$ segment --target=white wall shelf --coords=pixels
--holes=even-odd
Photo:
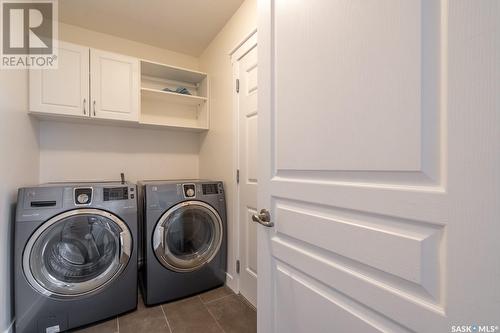
[[[157,121],[156,121],[149,123],[145,120],[144,120],[139,123],[140,128],[141,127],[146,128],[151,128],[155,129],[166,128],[174,130],[193,132],[204,132],[208,130],[208,128],[199,127],[175,125],[169,125],[168,123],[162,124]]]
[[[142,98],[147,98],[158,99],[162,100],[167,103],[186,105],[193,106],[200,106],[205,103],[208,99],[205,97],[183,94],[173,92],[141,87],[141,94]]]
[[[209,127],[209,102],[208,77],[206,73],[190,70],[153,62],[145,60],[141,60],[141,111],[140,124],[151,126],[197,131],[206,131]],[[190,93],[190,95],[166,91],[162,90],[166,88],[173,90],[181,87],[186,88]]]
[[[173,66],[162,64],[146,60],[141,60],[141,71],[142,75],[151,77],[155,77],[184,82],[195,84],[202,82],[208,75],[205,73]]]

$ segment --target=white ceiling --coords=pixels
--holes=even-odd
[[[59,0],[59,20],[66,23],[159,47],[195,56],[201,53],[243,2],[243,0]]]

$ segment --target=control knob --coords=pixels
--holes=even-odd
[[[84,193],[77,195],[77,202],[80,204],[85,204],[89,201],[89,197],[88,194]]]

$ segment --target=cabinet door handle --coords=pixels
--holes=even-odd
[[[83,101],[83,111],[84,115],[88,114],[86,112],[86,98],[84,98]]]
[[[93,104],[93,115],[96,116],[96,102],[94,99]]]

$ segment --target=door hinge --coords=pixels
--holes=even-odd
[[[239,93],[240,87],[240,83],[239,79],[236,79],[236,92]]]
[[[241,170],[237,169],[236,174],[236,181],[238,185],[240,181],[240,171]]]
[[[236,262],[236,273],[239,274],[240,272],[240,262],[238,259]]]

